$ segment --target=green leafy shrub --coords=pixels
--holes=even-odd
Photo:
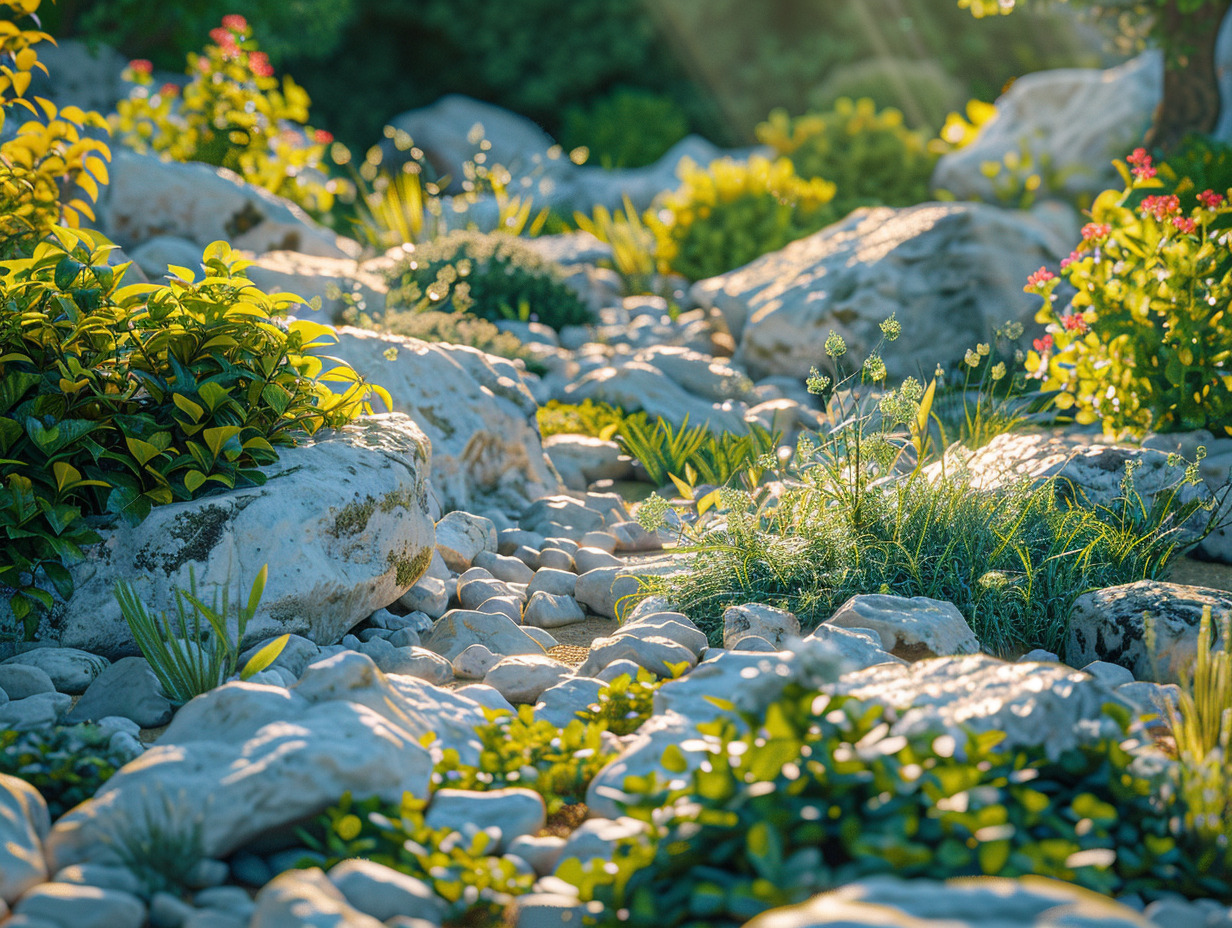
[[[1138,195],[1161,187],[1149,155],[1140,148],[1129,159],[1131,166],[1115,162],[1126,183],[1125,191],[1105,190],[1096,200],[1077,248],[1060,270],[1076,292],[1066,309],[1058,311],[1055,291],[1061,279],[1043,267],[1030,277],[1026,289],[1045,299],[1036,319],[1048,327],[1027,357],[1027,368],[1046,390],[1059,390],[1054,403],[1081,423],[1101,422],[1106,433],[1207,429],[1232,436],[1232,319],[1226,310],[1232,298],[1232,261],[1225,243],[1232,216],[1226,191],[1203,190],[1193,210],[1182,210],[1178,194],[1151,193],[1138,200]]]
[[[595,702],[577,715],[584,722],[593,724],[618,736],[629,735],[638,730],[653,714],[654,695],[663,682],[656,674],[644,669],[639,669],[636,675],[623,674],[610,681],[600,690]]]
[[[1000,731],[969,737],[964,745],[934,731],[892,736],[893,710],[793,686],[761,716],[747,715],[745,733],[729,718],[704,727],[709,755],[703,768],[687,774],[685,755],[674,745],[665,752],[662,764],[678,778],[667,785],[652,778],[630,779],[624,788],[633,797],[625,812],[648,823],[651,835],[619,844],[612,863],[565,861],[557,875],[578,886],[583,900],[598,899],[606,907],[605,925],[656,926],[739,924],[765,910],[877,874],[938,879],[959,876],[1036,874],[1070,882],[1109,895],[1139,891],[1148,897],[1178,891],[1197,897],[1232,898],[1227,863],[1203,873],[1173,830],[1172,808],[1158,797],[1152,782],[1136,771],[1123,738],[1092,740],[1050,759],[1043,747],[1005,748]]]
[[[111,734],[92,724],[77,724],[23,732],[12,730],[0,731],[0,772],[22,779],[37,789],[46,801],[53,821],[78,804],[92,797],[128,758],[112,755],[109,749]]]
[[[446,749],[434,772],[433,780],[436,786],[483,791],[517,786],[534,790],[544,798],[549,814],[553,814],[564,805],[583,801],[590,781],[615,756],[602,738],[604,727],[577,719],[561,729],[544,720],[535,720],[532,706],[521,706],[516,716],[505,712],[488,712],[490,723],[475,730],[482,747],[478,766],[461,765],[456,750]]]
[[[1164,184],[1164,191],[1180,196],[1182,212],[1189,213],[1199,206],[1198,194],[1208,190],[1222,192],[1232,188],[1232,146],[1211,137],[1196,132],[1185,137],[1177,148],[1168,154],[1157,166],[1159,180]]]
[[[614,437],[625,417],[625,411],[609,404],[585,399],[579,404],[569,404],[551,399],[537,410],[537,420],[542,437],[558,434],[577,434],[609,440]]]
[[[835,378],[814,374],[809,388],[827,398],[831,428],[800,439],[794,457],[773,474],[786,488],[777,496],[720,490],[721,522],[687,529],[697,554],[688,572],[655,583],[718,644],[724,608],[753,600],[791,610],[808,629],[829,618],[846,599],[860,593],[888,592],[953,601],[988,652],[1010,656],[1038,647],[1061,653],[1071,604],[1084,591],[1162,576],[1176,552],[1192,542],[1181,528],[1203,509],[1201,501],[1182,502],[1181,490],[1199,480],[1196,465],[1190,465],[1148,506],[1136,492],[1128,469],[1118,498],[1103,506],[1069,498],[1062,485],[1024,483],[996,492],[976,490],[964,474],[944,466],[926,474],[929,411],[935,391],[910,378],[897,390],[884,390],[885,366],[874,352],[858,374],[877,396],[871,413],[854,373],[842,375],[843,340],[833,332],[827,344]],[[898,324],[890,319],[882,326],[889,339],[898,336]]]
[[[574,106],[565,112],[560,141],[568,149],[583,147],[588,150],[591,162],[606,168],[636,168],[652,164],[689,133],[687,116],[670,97],[644,90],[621,88],[584,106]]]
[[[773,161],[755,155],[745,163],[726,158],[712,162],[706,169],[685,160],[680,167],[681,187],[663,198],[662,207],[654,222],[660,270],[697,280],[722,274],[816,231],[838,218],[832,202],[836,193],[835,184],[820,178],[805,179],[797,175],[790,160],[783,158]]]
[[[137,84],[128,99],[121,101],[111,124],[122,142],[140,152],[152,152],[177,161],[198,161],[231,169],[251,183],[293,201],[318,217],[331,211],[339,183],[326,177],[324,159],[333,135],[307,126],[309,97],[289,76],[278,82],[267,54],[260,51],[245,17],[233,14],[224,17],[222,25],[210,31],[211,41],[202,54],[188,56],[189,83],[182,89],[171,83],[154,89],[149,60],[132,61],[124,76]]]
[[[888,57],[875,57],[835,68],[810,96],[810,110],[832,111],[839,99],[871,99],[878,109],[891,108],[902,112],[909,126],[927,132],[936,132],[941,128],[950,112],[963,103],[966,89],[962,81],[949,74],[935,60],[917,60]]]
[[[117,579],[114,593],[134,639],[159,681],[163,692],[174,706],[182,706],[193,698],[218,686],[236,673],[240,648],[248,623],[254,616],[267,580],[267,566],[263,565],[253,582],[247,602],[236,614],[234,635],[230,633],[231,614],[228,590],[224,585],[220,607],[217,589],[209,607],[199,598],[194,572],[190,566],[190,590],[174,588],[178,621],[174,623],[165,615],[150,616],[130,585]],[[279,656],[290,637],[284,634],[260,649],[246,664],[238,676],[244,681],[267,667]]]
[[[275,444],[293,444],[299,435],[346,424],[368,406],[372,390],[389,402],[385,391],[365,384],[346,364],[328,368],[313,354],[331,338],[329,328],[303,320],[286,323],[279,319],[301,299],[290,294],[265,295],[242,275],[244,263],[221,241],[205,250],[206,277],[200,280],[183,267],[168,285],[122,285],[127,264],[110,268],[105,260],[112,247],[98,233],[60,229],[28,258],[0,262],[0,529],[7,538],[0,552],[0,583],[15,590],[9,605],[29,638],[38,626],[38,607],[52,607],[48,585],[67,599],[73,583],[65,565],[81,558],[81,544],[98,539],[82,516],[106,515],[139,522],[153,506],[189,499],[214,489],[263,484],[262,466],[276,461]],[[351,384],[342,394],[331,392],[329,383]]]
[[[831,207],[841,217],[859,207],[877,205],[906,206],[929,200],[929,184],[935,160],[924,134],[905,127],[901,111],[889,108],[878,112],[872,99],[837,99],[832,112],[790,118],[784,109],[775,110],[758,129],[758,139],[789,159],[800,177],[823,178],[834,183],[836,190]]]
[[[591,313],[575,292],[562,281],[560,267],[540,257],[534,249],[509,234],[459,230],[420,245],[389,272],[391,287],[387,303],[390,308],[430,309],[443,312],[467,312],[484,319],[509,319],[541,322],[555,328],[591,322]]]
[[[354,802],[348,792],[310,827],[299,831],[299,836],[316,855],[303,864],[328,868],[341,861],[359,857],[379,863],[422,880],[445,902],[447,924],[493,924],[515,896],[530,892],[535,876],[520,869],[511,858],[488,853],[491,837],[482,830],[469,839],[448,826],[432,830],[424,821],[426,802],[406,793],[400,806],[389,807],[377,797]]]
[[[469,313],[449,313],[430,311],[400,311],[388,312],[381,316],[379,326],[382,330],[398,335],[426,341],[468,346],[487,353],[512,360],[521,360],[531,373],[542,373],[547,370],[514,334],[500,331],[492,322]]]

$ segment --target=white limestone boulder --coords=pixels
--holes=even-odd
[[[881,339],[880,324],[893,313],[902,326],[903,337],[884,346],[883,356],[891,383],[959,358],[978,342],[989,341],[993,329],[1012,319],[1034,331],[1039,300],[1022,292],[1026,277],[1042,265],[1053,264],[1073,246],[1033,215],[975,203],[926,203],[899,209],[885,207],[857,210],[841,221],[727,274],[697,282],[690,293],[696,303],[719,309],[739,346],[733,361],[757,380],[777,374],[806,379],[811,368],[825,363],[824,343],[832,329],[845,339],[852,358],[859,363]]]
[[[996,101],[997,113],[968,145],[940,158],[932,179],[933,190],[947,190],[959,199],[979,199],[996,203],[994,181],[983,174],[980,166],[987,161],[1001,163],[1006,155],[1028,152],[1036,165],[1047,161],[1060,179],[1061,194],[1069,198],[1096,194],[1108,188],[1121,189],[1122,183],[1111,163],[1139,146],[1161,97],[1163,85],[1163,60],[1161,51],[1152,50],[1112,69],[1062,69],[1037,72],[1022,76]]]
[[[343,652],[310,665],[292,689],[234,682],[196,698],[179,711],[156,745],[113,776],[95,796],[57,821],[45,843],[52,871],[78,863],[118,864],[109,836],[160,829],[167,836],[199,834],[201,852],[207,857],[222,857],[262,835],[320,813],[347,792],[396,802],[408,791],[418,797],[427,797],[433,761],[420,739],[433,732],[437,747],[458,749],[465,762],[475,762],[479,753],[472,728],[485,722],[480,704],[414,678],[382,674],[369,657],[355,652]]]
[[[543,452],[536,416],[538,405],[523,382],[520,372],[511,362],[462,346],[426,342],[342,326],[336,332],[340,342],[329,350],[365,377],[384,386],[392,396],[395,410],[411,416],[430,438],[432,447],[432,485],[445,509],[481,509],[480,502],[510,511],[521,511],[531,500],[560,488],[559,480]]]
[[[266,293],[291,292],[309,301],[319,298],[322,322],[338,322],[349,305],[342,297],[349,296],[361,299],[369,313],[379,312],[383,308],[389,285],[379,271],[381,259],[362,263],[353,258],[338,258],[304,254],[294,251],[276,251],[257,255],[245,272],[257,287]],[[304,305],[296,314],[308,310]]]
[[[952,603],[919,596],[909,598],[882,594],[864,594],[851,597],[825,623],[846,628],[862,628],[874,631],[879,635],[883,650],[910,661],[922,658],[977,653],[981,645],[963,616]]]
[[[1131,671],[1135,679],[1176,684],[1186,677],[1192,677],[1201,619],[1206,608],[1212,612],[1213,644],[1221,648],[1221,618],[1232,615],[1232,593],[1207,588],[1144,580],[1083,594],[1076,600],[1069,614],[1065,656],[1069,663],[1079,667],[1092,661],[1108,662]],[[1148,637],[1153,638],[1153,648],[1148,647]]]
[[[44,858],[42,845],[51,825],[46,802],[34,787],[22,780],[0,772],[0,904],[14,902],[32,887],[46,880],[49,874]]]
[[[69,601],[57,604],[40,628],[41,638],[102,655],[136,654],[136,647],[112,591],[117,580],[128,581],[149,610],[174,614],[174,587],[189,589],[191,570],[208,603],[215,589],[230,588],[232,603],[244,601],[260,565],[268,565],[268,579],[260,607],[246,630],[246,643],[290,631],[322,644],[337,641],[348,629],[403,595],[425,570],[434,546],[433,526],[427,511],[428,441],[412,420],[401,414],[366,417],[342,430],[320,434],[296,447],[279,449],[279,461],[267,469],[267,484],[154,508],[140,525],[116,524],[102,532],[104,541],[88,548],[86,560],[72,568],[75,590]]]
[[[97,206],[98,228],[121,247],[130,247],[159,235],[174,235],[191,241],[202,248],[217,240],[227,240],[236,248],[261,253],[277,250],[288,250],[321,257],[353,258],[359,255],[359,245],[314,222],[299,206],[244,181],[232,171],[196,162],[185,163],[161,160],[158,156],[138,154],[118,144],[112,148],[109,184],[102,189]]]

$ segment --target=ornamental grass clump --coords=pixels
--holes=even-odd
[[[1163,192],[1150,154],[1138,148],[1125,163],[1114,162],[1126,183],[1123,191],[1107,190],[1095,200],[1079,246],[1061,264],[1061,274],[1076,291],[1067,305],[1059,308],[1056,290],[1062,279],[1045,267],[1031,275],[1025,289],[1045,300],[1036,318],[1048,328],[1027,357],[1026,367],[1044,389],[1058,391],[1054,404],[1081,424],[1100,423],[1109,435],[1208,429],[1219,435],[1232,435],[1232,319],[1227,312],[1232,299],[1232,254],[1228,247],[1232,213],[1227,191],[1198,191],[1193,209],[1183,209],[1179,194]]]
[[[726,607],[754,601],[793,611],[807,630],[828,619],[847,598],[863,592],[926,597],[954,602],[988,652],[1012,657],[1034,648],[1062,651],[1070,606],[1083,591],[1164,576],[1174,556],[1196,540],[1186,526],[1204,510],[1201,499],[1185,499],[1181,490],[1200,481],[1195,464],[1179,470],[1173,485],[1146,504],[1134,488],[1132,468],[1127,469],[1118,498],[1102,506],[1069,498],[1055,482],[1020,483],[992,492],[972,486],[968,476],[943,462],[924,467],[932,449],[928,426],[936,387],[907,378],[898,389],[886,389],[884,364],[875,352],[857,373],[843,375],[844,341],[833,332],[826,345],[834,376],[813,372],[809,389],[827,399],[831,428],[801,438],[793,455],[779,462],[768,483],[751,492],[719,490],[717,519],[682,528],[695,557],[688,571],[650,583],[696,622],[718,646]],[[898,324],[891,319],[882,327],[887,340],[897,336]],[[664,506],[652,503],[647,512],[662,514]]]
[[[328,131],[308,127],[310,101],[306,92],[289,77],[278,80],[267,54],[261,51],[244,16],[230,13],[212,30],[203,54],[189,54],[186,87],[170,82],[154,88],[151,62],[143,59],[131,61],[123,76],[136,85],[128,98],[120,102],[110,122],[119,139],[138,152],[151,152],[176,161],[197,161],[231,169],[249,182],[291,200],[318,217],[329,213],[341,188],[339,181],[327,177],[326,153],[334,138]]]

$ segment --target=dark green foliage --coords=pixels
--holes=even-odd
[[[469,841],[451,827],[432,829],[425,824],[423,811],[428,803],[406,794],[400,806],[389,807],[377,797],[355,802],[349,793],[308,828],[300,830],[300,837],[314,853],[302,865],[330,867],[341,861],[359,857],[379,863],[426,882],[447,905],[447,924],[494,924],[513,897],[529,892],[535,877],[519,869],[512,859],[487,852],[492,838],[485,832],[477,832]]]
[[[550,815],[566,804],[582,801],[591,780],[614,755],[602,738],[604,726],[579,719],[561,729],[544,720],[535,720],[532,706],[521,706],[516,717],[507,712],[489,713],[490,723],[477,729],[476,734],[483,747],[478,767],[460,764],[456,750],[446,750],[434,773],[434,782],[438,786],[482,791],[516,786],[534,790],[544,797]]]
[[[346,23],[352,19],[357,5],[356,0],[198,0],[184,3],[168,3],[161,0],[60,0],[39,10],[56,36],[79,35],[120,48],[129,56],[150,58],[159,68],[182,70],[186,54],[200,47],[209,31],[226,14],[243,14],[262,38],[262,47],[276,63],[288,57],[318,62],[331,56],[337,48]]]
[[[1130,202],[1136,205],[1145,195],[1171,192],[1180,196],[1182,213],[1188,214],[1198,205],[1197,194],[1207,190],[1226,195],[1232,184],[1232,146],[1211,137],[1195,133],[1185,137],[1180,146],[1157,165],[1158,177],[1164,184],[1164,190],[1150,189],[1137,194]]]
[[[608,168],[637,168],[654,163],[674,145],[688,134],[688,118],[670,97],[644,90],[622,88],[585,106],[574,106],[565,113],[560,140],[568,150],[584,145],[589,151],[589,163]]]
[[[36,788],[46,801],[53,821],[78,804],[92,797],[128,758],[111,754],[108,745],[112,735],[92,724],[79,724],[25,732],[10,730],[0,731],[0,772],[22,779]]]
[[[591,313],[575,292],[562,281],[560,269],[517,238],[501,233],[483,233],[459,230],[420,245],[389,272],[391,287],[386,310],[408,309],[447,312],[468,312],[485,320],[506,319],[541,322],[555,328],[591,322]]]
[[[1122,739],[1092,740],[1051,760],[1042,748],[1002,748],[999,731],[970,737],[965,745],[925,732],[904,737],[888,733],[894,710],[793,687],[761,717],[746,716],[746,734],[729,718],[702,727],[711,751],[705,768],[688,774],[684,754],[673,745],[664,755],[663,765],[681,778],[672,784],[631,777],[624,789],[633,796],[627,813],[651,823],[651,837],[624,842],[611,864],[566,862],[557,874],[580,888],[582,899],[600,899],[609,914],[600,924],[650,928],[734,926],[771,907],[802,901],[816,893],[876,874],[937,879],[968,875],[1041,875],[1069,881],[1105,894],[1183,892],[1192,896],[1232,899],[1227,868],[1199,872],[1187,846],[1173,834],[1174,810],[1160,800],[1152,782],[1135,772]]]

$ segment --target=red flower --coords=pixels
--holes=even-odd
[[[1143,215],[1153,215],[1156,220],[1161,221],[1179,212],[1180,208],[1179,197],[1173,194],[1148,196],[1143,200],[1140,208]]]
[[[137,74],[148,75],[152,74],[153,66],[149,60],[143,59],[134,59],[129,62],[129,68]]]
[[[168,82],[168,83],[163,84],[159,91],[159,95],[166,97],[178,96],[180,90],[179,86],[176,84]]]
[[[318,129],[313,134],[314,141],[318,144],[327,145],[333,142],[334,138],[333,134],[326,130]]]
[[[222,19],[222,26],[227,29],[233,32],[246,32],[248,29],[248,24],[244,16],[237,14],[227,14]]]
[[[211,41],[220,46],[234,43],[234,37],[231,32],[221,27],[216,27],[210,30],[209,35]]]
[[[1088,331],[1089,327],[1083,313],[1074,313],[1074,314],[1062,316],[1061,321],[1066,331],[1084,333]],[[1050,339],[1051,335],[1046,337]],[[1051,347],[1051,342],[1048,346]]]
[[[1092,222],[1082,226],[1081,235],[1083,242],[1097,242],[1106,239],[1111,233],[1110,225],[1105,223],[1096,223]]]
[[[1191,234],[1195,232],[1196,228],[1196,222],[1191,218],[1182,216],[1178,216],[1173,218],[1172,222],[1175,227],[1182,232]]]
[[[259,77],[269,77],[274,74],[274,70],[272,66],[269,62],[268,57],[265,52],[251,52],[248,58],[248,64],[253,73]]]
[[[1045,334],[1042,338],[1038,338],[1033,341],[1033,346],[1037,352],[1043,355],[1051,351],[1054,345],[1053,335],[1049,334]]]
[[[1208,189],[1197,195],[1197,199],[1207,208],[1214,209],[1223,204],[1225,200],[1224,196]]]
[[[1029,276],[1027,283],[1023,291],[1030,292],[1038,289],[1047,282],[1055,278],[1055,275],[1045,267],[1041,267],[1040,269]]]
[[[1060,262],[1060,266],[1062,270],[1066,269],[1068,266],[1081,259],[1081,255],[1079,251],[1076,250],[1071,252],[1069,256]]]
[[[1133,172],[1136,178],[1140,180],[1150,178],[1156,176],[1156,170],[1152,163],[1152,159],[1148,152],[1143,148],[1137,148],[1127,159],[1128,163],[1133,166]]]

